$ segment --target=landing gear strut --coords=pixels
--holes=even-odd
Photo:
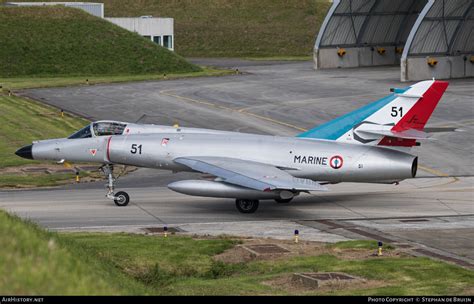
[[[115,201],[113,202],[118,206],[127,206],[130,200],[130,199],[129,195],[125,192],[124,191],[120,191],[114,194],[114,185],[116,180],[113,176],[113,165],[107,164],[103,166],[102,165],[101,169],[104,174],[108,179],[108,184],[106,185],[107,191],[106,197]]]
[[[236,206],[239,212],[244,213],[253,213],[257,210],[259,205],[259,201],[258,200],[240,199],[236,199]]]

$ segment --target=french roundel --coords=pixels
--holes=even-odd
[[[337,155],[332,157],[331,157],[329,162],[330,166],[334,169],[340,169],[342,167],[343,163],[343,158],[341,156]]]

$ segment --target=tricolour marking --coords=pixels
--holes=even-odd
[[[397,94],[391,94],[383,98],[369,104],[353,111],[305,132],[296,136],[298,137],[333,140],[337,140],[353,128],[353,126],[365,120],[381,109],[392,102],[397,98]],[[409,88],[405,88],[404,92]]]
[[[106,153],[107,161],[111,162],[110,161],[110,144],[112,137],[110,136],[107,141],[107,146]]]
[[[334,169],[340,169],[342,167],[343,163],[343,158],[341,156],[337,155],[332,157],[331,157],[329,162],[330,166]]]
[[[404,115],[392,129],[394,131],[403,131],[409,129],[422,130],[434,111],[439,102],[442,97],[448,86],[448,83],[443,81],[434,81],[428,89],[423,93],[423,97],[417,101],[415,105]]]

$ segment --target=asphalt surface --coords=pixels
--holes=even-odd
[[[116,231],[143,232],[144,227],[169,225],[190,233],[213,234],[229,234],[283,238],[290,238],[294,229],[299,229],[305,239],[332,242],[348,239],[385,239],[400,243],[404,243],[472,265],[474,225],[474,145],[474,79],[453,80],[429,123],[429,127],[459,127],[463,132],[438,133],[413,151],[420,156],[419,178],[402,182],[399,186],[371,184],[347,184],[333,185],[328,193],[301,196],[286,205],[263,201],[256,214],[244,215],[236,212],[233,200],[189,197],[171,192],[165,186],[172,181],[196,177],[188,173],[172,173],[148,169],[140,169],[119,180],[118,190],[125,190],[130,193],[133,203],[120,209],[104,198],[105,192],[103,182],[71,185],[56,189],[0,192],[0,207],[30,219],[48,228],[57,230]],[[311,62],[259,62],[232,60],[205,60],[199,59],[197,63],[238,69],[240,74],[216,78],[205,78],[28,90],[19,93],[94,120],[107,119],[149,123],[168,124],[248,132],[291,136],[360,107],[389,93],[390,87],[403,87],[409,84],[399,82],[399,68],[391,67],[314,71]]]

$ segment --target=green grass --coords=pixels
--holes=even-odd
[[[63,118],[57,109],[38,103],[18,97],[12,96],[0,95],[0,134],[0,168],[29,164],[38,163],[37,161],[29,160],[18,157],[14,153],[17,149],[36,140],[64,137],[69,135],[86,125],[88,121],[78,117],[67,115]]]
[[[51,6],[47,7],[0,7],[0,77],[37,76],[84,76],[89,77],[95,75],[132,75],[200,72],[201,68],[188,62],[183,58],[172,52],[136,34],[121,28],[105,20],[93,16],[81,10],[69,8],[62,6]]]
[[[215,240],[195,240],[189,237],[177,237],[173,236],[168,238],[142,235],[118,234],[66,234],[65,237],[73,240],[93,254],[113,263],[119,268],[138,280],[158,288],[162,285],[167,285],[176,278],[199,277],[211,277],[216,271],[216,264],[212,261],[211,256],[224,252],[238,242],[229,239]]]
[[[33,187],[41,187],[56,186],[64,182],[75,182],[75,173],[61,173],[49,174],[41,173],[39,174],[0,174],[0,188],[10,188]],[[81,177],[85,177],[85,173],[81,173]]]
[[[131,75],[120,75],[84,76],[45,77],[22,77],[0,78],[0,83],[3,87],[4,91],[9,90],[32,88],[55,87],[59,87],[79,85],[91,85],[103,83],[128,82],[133,81],[160,80],[168,80],[180,78],[198,77],[205,76],[221,76],[235,74],[235,72],[231,70],[226,70],[203,67],[201,71],[196,72],[163,74]]]
[[[14,154],[17,149],[36,140],[65,137],[87,124],[87,120],[67,114],[62,118],[58,110],[52,107],[19,97],[3,95],[0,94],[0,118],[2,122],[0,128],[0,169],[5,168],[36,164],[34,165],[50,164],[47,163],[21,158]],[[49,174],[45,173],[0,173],[0,188],[3,187],[13,188],[18,187],[36,187],[55,186],[70,182],[74,182],[74,173],[53,173]],[[86,172],[82,172],[81,177],[89,176]]]
[[[331,3],[327,0],[296,0],[292,1],[282,0],[203,0],[199,1],[189,0],[140,0],[104,0],[106,17],[129,17],[147,15],[152,15],[156,17],[173,17],[175,24],[175,51],[183,56],[210,57],[257,57],[280,56],[311,56],[317,33]]]
[[[183,294],[216,295],[238,294],[242,295],[265,294],[292,294],[280,288],[273,288],[261,283],[270,279],[296,272],[321,271],[338,271],[345,272],[373,280],[385,281],[387,286],[353,290],[341,290],[331,293],[346,295],[356,294],[361,295],[396,295],[427,294],[431,295],[468,294],[474,280],[474,272],[455,266],[425,258],[408,257],[404,258],[389,258],[385,257],[362,260],[344,260],[331,255],[324,255],[305,257],[296,257],[285,260],[273,261],[256,261],[244,264],[229,264],[211,261],[211,255],[219,253],[236,243],[228,239],[216,240],[194,240],[188,237],[180,237],[174,236],[167,238],[152,236],[140,236],[124,234],[68,234],[62,236],[75,241],[92,255],[98,256],[105,261],[113,263],[120,270],[153,289],[155,293],[165,295]],[[344,242],[327,246],[345,249],[363,249],[374,248],[374,241],[356,241],[354,242]],[[317,290],[308,294],[318,294]]]
[[[127,294],[145,294],[149,292],[148,288],[125,275],[109,264],[101,262],[87,253],[76,243],[63,239],[55,233],[47,232],[30,223],[26,223],[0,210],[0,245],[2,249],[0,253],[0,294],[37,295],[92,295]]]
[[[229,238],[207,239],[194,239],[190,237],[173,235],[169,237],[118,233],[113,234],[99,233],[59,233],[47,232],[32,224],[0,212],[0,245],[3,249],[0,253],[0,294],[147,294],[170,295],[226,295],[299,294],[318,294],[318,290],[302,292],[267,285],[263,282],[296,272],[319,271],[342,271],[372,280],[384,282],[384,286],[375,288],[343,289],[323,293],[343,295],[443,295],[472,293],[474,272],[455,266],[425,258],[406,257],[402,258],[376,258],[361,260],[344,260],[328,254],[269,261],[256,261],[238,264],[229,264],[215,261],[211,258],[240,242]],[[372,244],[363,241],[340,243],[332,246],[340,248],[371,248]]]

